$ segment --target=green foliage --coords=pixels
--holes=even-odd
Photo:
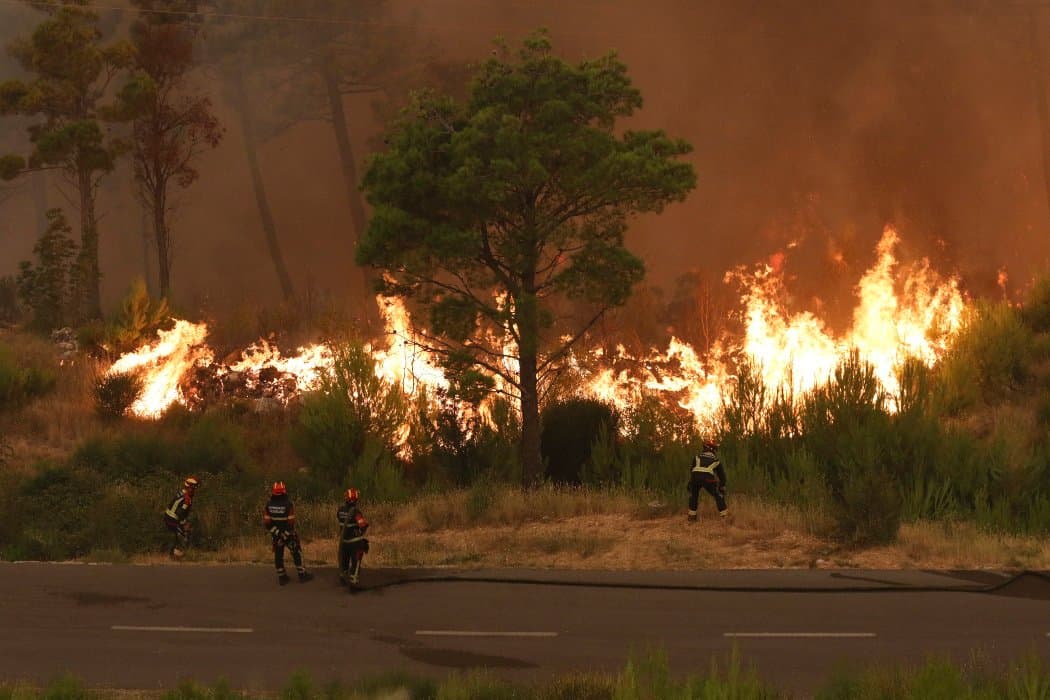
[[[142,345],[146,341],[151,339],[157,331],[170,321],[171,313],[166,299],[151,299],[143,278],[135,278],[121,303],[121,310],[107,330],[107,344],[117,351],[126,351]]]
[[[132,405],[141,395],[144,385],[140,376],[132,372],[107,375],[100,378],[95,384],[95,401],[98,412],[106,418],[119,418],[125,416]]]
[[[1050,274],[1044,274],[1037,279],[1028,294],[1021,311],[1021,316],[1026,325],[1032,330],[1038,333],[1045,333],[1050,332]]]
[[[937,371],[941,378],[943,387],[941,402],[948,412],[959,412],[1000,396],[1019,385],[1028,375],[1032,344],[1032,332],[1022,323],[1021,316],[1015,308],[1005,303],[993,303],[982,301],[977,304],[947,355],[938,366]]]
[[[29,401],[49,393],[56,385],[57,377],[52,367],[24,366],[8,346],[0,344],[0,413],[20,407]]]
[[[74,279],[77,321],[100,317],[98,233],[95,199],[100,178],[113,170],[119,151],[119,145],[107,136],[101,123],[108,110],[101,103],[114,76],[130,63],[131,46],[123,42],[102,46],[97,14],[78,4],[64,4],[49,13],[28,38],[18,40],[9,45],[9,51],[29,77],[27,81],[6,81],[0,89],[0,111],[34,118],[28,129],[32,150],[26,161],[29,168],[47,166],[60,167],[76,185],[81,218],[80,242]],[[2,176],[12,176],[20,170],[14,158],[4,160]]]
[[[0,276],[0,324],[7,323],[14,323],[21,319],[23,310],[19,301],[18,286],[16,278],[12,276]]]
[[[292,437],[292,442],[297,452],[310,467],[333,485],[340,485],[348,478],[357,479],[351,468],[355,465],[384,472],[385,468],[376,465],[386,462],[371,454],[377,449],[393,453],[401,438],[401,432],[409,417],[410,404],[398,386],[392,386],[376,376],[374,359],[359,343],[349,343],[334,349],[335,357],[331,375],[324,377],[321,389],[305,396]]]
[[[114,481],[133,483],[145,477],[158,474],[165,478],[172,478],[185,473],[204,472],[214,474],[243,471],[249,460],[243,436],[222,414],[210,413],[195,418],[186,429],[167,436],[163,425],[149,425],[114,436],[99,436],[86,440],[74,453],[70,461],[75,467],[99,473]]]
[[[420,481],[425,480],[434,485],[448,485],[467,486],[479,479],[513,480],[520,477],[517,443],[520,432],[520,421],[507,400],[499,398],[491,399],[487,408],[491,420],[483,420],[476,408],[471,408],[465,417],[461,412],[461,404],[448,400],[432,402],[429,395],[421,392],[416,401],[409,445],[412,456],[412,470]]]
[[[540,477],[538,382],[553,369],[582,331],[610,307],[622,305],[644,272],[642,262],[623,247],[627,216],[639,212],[655,212],[684,197],[696,185],[692,165],[679,160],[691,147],[658,131],[616,131],[616,120],[631,115],[641,104],[641,95],[630,83],[626,67],[613,54],[572,65],[555,56],[549,39],[542,31],[526,39],[515,60],[506,55],[488,60],[478,69],[465,102],[423,92],[387,135],[388,150],[372,158],[362,185],[375,210],[357,253],[359,262],[384,270],[386,293],[411,298],[425,308],[437,350],[447,357],[448,373],[461,392],[476,393],[482,368],[519,386],[522,406],[524,478],[530,486]],[[510,371],[505,362],[505,334],[511,334],[520,371]],[[589,311],[580,319],[564,313],[566,300]]]
[[[74,282],[77,247],[70,237],[71,231],[61,209],[52,209],[47,212],[48,228],[34,246],[35,264],[25,260],[20,265],[20,271],[17,283],[19,298],[32,314],[31,324],[35,329],[47,331],[68,325],[76,319],[76,303]]]
[[[592,447],[600,436],[615,435],[618,425],[616,413],[608,404],[592,399],[574,399],[546,406],[541,414],[541,453],[545,461],[547,477],[555,483],[581,484],[581,471],[591,457]]]

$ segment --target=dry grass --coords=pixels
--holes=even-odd
[[[517,488],[489,488],[488,507],[469,516],[467,503],[478,495],[471,490],[422,497],[408,504],[362,505],[373,526],[369,533],[373,546],[366,563],[372,567],[539,568],[594,570],[677,570],[779,568],[992,568],[997,569],[1050,568],[1050,541],[984,533],[971,525],[928,523],[904,524],[897,544],[867,549],[845,551],[822,534],[828,526],[822,517],[742,495],[731,500],[732,517],[725,522],[716,516],[709,502],[703,502],[701,522],[687,524],[683,504],[665,504],[617,492],[545,488],[525,499]],[[336,564],[335,506],[304,505],[301,513],[304,551],[309,564],[331,566]],[[259,536],[244,538],[218,552],[192,552],[188,560],[206,563],[271,563],[270,539],[260,530]],[[166,561],[158,554],[135,558],[140,564]]]
[[[0,335],[0,340],[14,351],[19,360],[30,366],[48,367],[57,374],[56,388],[48,394],[32,401],[13,416],[6,417],[0,426],[12,451],[10,464],[26,466],[40,460],[66,458],[84,439],[100,430],[101,422],[96,413],[93,398],[93,387],[101,368],[99,362],[81,355],[73,362],[60,366],[56,347],[49,341],[27,333],[6,332]]]

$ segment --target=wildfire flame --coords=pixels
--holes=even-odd
[[[179,319],[170,330],[159,331],[157,341],[119,358],[107,371],[107,376],[132,372],[140,374],[143,379],[143,390],[139,399],[134,402],[130,408],[131,413],[141,418],[157,418],[173,404],[185,401],[180,383],[184,375],[196,366],[211,364],[213,357],[212,351],[204,344],[207,333],[207,324],[196,324]]]
[[[857,302],[849,330],[837,335],[812,311],[789,312],[783,300],[787,297],[783,275],[786,254],[771,256],[768,264],[727,274],[726,281],[741,288],[743,337],[722,337],[705,357],[675,337],[664,351],[632,358],[622,346],[609,357],[597,350],[581,358],[572,358],[580,394],[595,397],[627,412],[647,395],[656,396],[689,412],[701,427],[713,425],[741,357],[757,366],[766,387],[799,396],[826,381],[840,362],[853,350],[872,366],[884,389],[892,396],[898,391],[897,371],[904,358],[915,357],[930,367],[943,355],[961,324],[967,305],[955,278],[941,278],[925,259],[906,267],[899,264],[894,252],[900,238],[888,227],[876,247],[877,260],[856,285]],[[191,401],[185,386],[195,370],[204,370],[230,384],[256,391],[272,385],[272,398],[283,401],[316,387],[335,359],[327,345],[304,346],[289,358],[265,340],[246,349],[228,365],[216,364],[211,350],[205,344],[207,326],[179,320],[170,331],[161,331],[156,342],[121,357],[107,373],[135,371],[141,374],[146,389],[130,410],[135,416],[155,419],[173,404]],[[424,390],[431,396],[444,394],[450,386],[437,358],[426,351],[413,329],[409,312],[397,299],[378,298],[388,334],[368,348],[376,362],[376,375],[413,396]],[[489,338],[510,356],[515,352],[509,331],[504,338]],[[489,417],[484,406],[479,415]]]
[[[772,265],[764,265],[750,272],[738,271],[726,276],[742,288],[744,337],[738,341],[725,337],[706,358],[700,358],[690,346],[673,337],[666,352],[630,359],[621,347],[617,360],[629,362],[633,367],[616,372],[606,367],[589,377],[581,392],[606,400],[624,411],[637,404],[644,392],[662,394],[693,414],[699,426],[711,426],[722,405],[722,396],[734,378],[732,369],[737,358],[744,357],[757,366],[766,387],[799,396],[825,382],[840,363],[854,350],[872,366],[884,389],[892,397],[900,390],[896,372],[904,359],[914,357],[931,367],[944,354],[961,325],[966,305],[956,278],[943,279],[931,270],[926,258],[902,271],[893,252],[900,239],[895,231],[887,227],[877,247],[877,263],[862,276],[856,288],[858,299],[850,329],[838,337],[812,312],[788,313],[782,301],[785,296],[783,278]],[[772,259],[780,268],[784,259]]]

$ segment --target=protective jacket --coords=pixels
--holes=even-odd
[[[192,495],[189,491],[183,490],[170,503],[164,514],[166,520],[182,525],[188,520],[192,505]]]
[[[294,532],[295,526],[295,517],[294,506],[288,494],[272,495],[265,507],[263,520],[264,526],[273,536],[277,537],[283,534],[290,534]]]
[[[359,542],[363,540],[369,525],[367,520],[354,504],[345,503],[337,510],[337,515],[340,528],[340,538],[341,542],[348,543]]]
[[[726,476],[724,468],[719,459],[711,450],[704,450],[701,454],[694,457],[692,468],[692,473],[696,475],[701,481],[710,482],[717,480],[719,488],[724,490],[726,486]]]

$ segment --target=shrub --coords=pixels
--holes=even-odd
[[[96,382],[95,389],[95,401],[97,410],[104,418],[119,418],[125,416],[132,405],[142,394],[144,384],[140,376],[132,372],[105,375]]]
[[[91,548],[91,531],[85,525],[97,517],[96,504],[84,495],[95,492],[95,484],[84,476],[69,468],[41,464],[37,476],[23,483],[19,491],[21,516],[22,520],[19,547],[26,553],[32,553],[32,558],[49,559],[74,558],[86,554]]]
[[[541,415],[541,453],[546,463],[547,475],[554,483],[581,484],[581,469],[591,456],[592,448],[601,433],[615,435],[618,423],[618,418],[613,408],[603,402],[591,399],[574,399],[545,407]]]
[[[964,410],[982,401],[997,397],[1026,379],[1032,350],[1032,332],[1023,324],[1017,311],[1006,303],[980,302],[967,320],[948,353],[938,366],[942,389],[941,400],[945,409],[952,412]]]
[[[900,464],[892,419],[885,409],[885,399],[873,367],[854,352],[840,363],[829,382],[814,391],[802,401],[802,442],[813,456],[828,494],[838,537],[851,544],[871,544],[892,541],[898,533],[902,512]]]
[[[52,369],[37,366],[23,367],[11,349],[4,345],[0,345],[0,411],[14,409],[33,399],[46,394],[53,390],[57,382],[56,374]]]
[[[293,445],[299,455],[322,476],[334,484],[342,484],[349,466],[364,453],[366,443],[370,440],[393,452],[403,438],[402,430],[408,424],[410,405],[399,387],[393,386],[376,376],[374,359],[360,344],[352,343],[337,349],[332,374],[324,379],[321,389],[305,396],[292,436]]]
[[[129,350],[142,344],[149,339],[170,320],[170,310],[165,299],[151,299],[143,278],[135,278],[121,303],[121,310],[105,330],[106,345],[117,351]]]
[[[18,297],[18,291],[16,279],[11,276],[0,277],[0,323],[15,323],[22,317],[22,309]]]
[[[60,209],[50,209],[46,215],[49,223],[47,231],[39,238],[33,249],[36,260],[35,265],[28,261],[21,262],[17,285],[20,298],[32,314],[32,327],[46,331],[72,324],[78,317],[77,279],[76,262],[77,246],[71,238],[71,229]]]
[[[1025,301],[1022,309],[1021,316],[1026,325],[1034,331],[1039,333],[1050,332],[1050,274],[1044,274],[1036,280]]]

